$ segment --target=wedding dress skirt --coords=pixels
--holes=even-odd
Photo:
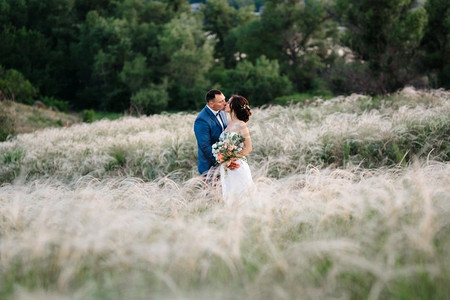
[[[231,202],[240,201],[246,198],[254,189],[254,183],[252,179],[250,168],[245,159],[239,159],[235,162],[239,163],[240,167],[234,170],[226,169],[222,166],[220,166],[220,176],[222,188],[222,193],[223,199],[227,202]]]

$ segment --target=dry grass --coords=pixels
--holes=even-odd
[[[249,127],[255,147],[249,160],[257,173],[264,176],[278,178],[305,171],[310,164],[320,168],[329,166],[342,167],[357,165],[367,168],[391,166],[408,162],[418,157],[441,161],[450,161],[450,92],[433,91],[415,96],[398,94],[379,102],[376,109],[366,109],[371,102],[369,98],[356,95],[332,99],[316,106],[271,107],[266,109],[255,109]],[[16,179],[29,180],[45,177],[55,177],[69,182],[81,176],[91,175],[97,178],[106,178],[125,175],[151,180],[166,176],[179,182],[187,180],[196,175],[196,144],[192,128],[195,114],[173,114],[138,118],[125,117],[117,121],[104,120],[90,124],[82,124],[66,128],[49,129],[37,134],[24,134],[9,142],[0,144],[0,158],[2,153],[8,163],[0,168],[0,175],[7,183]]]
[[[449,108],[448,92],[432,90],[409,102],[404,95],[394,102],[388,99],[370,112],[363,97],[339,98],[316,106],[256,109],[250,123],[254,146],[250,162],[257,190],[250,198],[234,203],[223,203],[218,190],[204,188],[195,170],[195,140],[191,129],[195,115],[185,114],[132,118],[79,125],[64,129],[50,129],[18,137],[0,145],[0,155],[7,159],[1,168],[4,180],[0,192],[0,298],[21,299],[377,299],[447,299],[450,270],[450,165],[440,150],[418,156],[407,164],[380,165],[377,169],[357,166],[351,160],[344,165],[320,161],[317,157],[327,139],[335,140],[335,144],[350,137],[364,141],[396,140],[405,133],[434,123],[440,134],[424,140],[422,146],[431,144],[446,132]]]
[[[40,129],[43,129],[49,127],[67,127],[81,122],[81,118],[79,116],[72,114],[68,114],[48,109],[31,106],[7,100],[0,101],[0,111],[8,116],[12,120],[14,121],[14,130],[16,134],[30,133]]]

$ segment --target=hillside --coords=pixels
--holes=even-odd
[[[81,122],[81,117],[76,114],[69,114],[48,109],[44,107],[31,106],[11,101],[5,100],[0,102],[0,115],[5,118],[7,118],[11,123],[10,125],[12,130],[17,134],[34,132],[33,131],[49,127],[68,127],[76,123]]]

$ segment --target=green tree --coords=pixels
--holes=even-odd
[[[151,86],[166,87],[163,83],[166,77],[170,78],[173,75],[167,72],[170,63],[172,51],[168,56],[165,48],[161,46],[161,41],[159,37],[164,35],[167,25],[172,19],[181,14],[190,13],[189,6],[185,1],[162,1],[126,0],[116,2],[113,11],[113,16],[103,17],[96,11],[90,11],[80,29],[80,35],[79,42],[73,45],[72,52],[73,60],[80,63],[76,66],[82,87],[77,97],[81,107],[98,107],[111,110],[129,109],[131,96],[135,98],[140,89],[147,89]],[[178,23],[181,28],[185,24]]]
[[[236,48],[235,43],[235,39],[229,37],[230,31],[234,28],[242,25],[254,18],[253,11],[253,6],[237,9],[229,5],[228,0],[207,0],[202,10],[204,22],[204,28],[208,33],[213,34],[216,40],[214,55],[217,58],[223,60],[227,68],[234,67],[236,64],[235,54]]]
[[[425,68],[432,72],[436,72],[438,81],[436,84],[440,87],[450,88],[450,2],[445,0],[428,0],[424,6],[428,14],[428,21],[424,37],[422,43],[426,53],[424,60]]]
[[[119,76],[122,82],[127,85],[132,93],[136,92],[141,88],[148,83],[149,74],[149,70],[146,64],[146,58],[141,54],[137,54],[132,61],[125,61],[124,65],[121,72],[120,72]]]
[[[74,8],[75,18],[77,21],[77,23],[82,23],[85,19],[87,14],[91,11],[96,11],[100,15],[106,17],[110,16],[114,16],[114,12],[116,11],[118,5],[120,5],[120,2],[108,0],[94,0],[96,1],[88,0],[74,0]]]
[[[12,69],[6,70],[0,66],[0,94],[4,97],[11,100],[20,102],[28,104],[33,104],[34,100],[33,98],[37,95],[38,91],[21,73],[16,70]]]
[[[274,60],[270,60],[263,56],[262,56],[253,63],[249,61],[240,62],[235,69],[228,70],[223,73],[221,83],[223,87],[223,90],[226,95],[240,94],[246,97],[252,105],[258,106],[272,102],[277,97],[290,94],[292,91],[292,85],[287,76],[280,75],[280,72],[278,62]]]
[[[111,17],[105,18],[101,16],[95,11],[90,11],[87,16],[85,23],[81,26],[80,33],[80,41],[72,46],[72,59],[79,63],[77,67],[79,81],[83,83],[78,92],[78,98],[81,102],[77,107],[84,108],[97,108],[119,111],[129,107],[129,100],[131,93],[129,89],[120,78],[120,74],[127,59],[134,57],[130,36],[129,23],[125,20]]]
[[[41,33],[37,31],[23,27],[19,29],[12,26],[6,26],[0,33],[0,62],[6,69],[14,69],[19,71],[38,88],[46,91],[46,87],[58,86],[58,83],[51,77],[51,67],[49,63],[52,59],[52,54],[49,40]]]
[[[139,91],[132,95],[131,100],[131,105],[134,110],[139,114],[150,114],[159,113],[168,108],[169,96],[167,90],[167,79],[163,83],[159,84],[152,84],[147,88],[143,88],[139,89]]]
[[[210,83],[206,76],[213,63],[213,45],[211,40],[207,39],[207,36],[202,29],[201,20],[190,14],[184,13],[174,18],[168,23],[164,27],[163,31],[159,38],[160,45],[167,62],[164,69],[164,75],[168,80],[168,86],[170,99],[169,106],[176,109],[188,109],[198,107],[202,101],[204,91],[210,87]]]
[[[0,0],[0,63],[8,69],[17,69],[38,88],[44,97],[52,97],[71,101],[75,108],[81,109],[90,108],[101,108],[111,110],[122,110],[129,107],[130,97],[141,88],[147,88],[152,83],[157,85],[162,83],[166,74],[165,70],[168,60],[160,47],[158,38],[167,23],[175,16],[183,12],[190,13],[189,4],[183,0],[98,0],[94,1],[80,0]],[[130,70],[134,66],[139,66],[139,70]],[[133,82],[137,76],[140,80]]]
[[[76,38],[77,28],[74,23],[73,5],[74,1],[70,0],[24,0],[20,1],[0,0],[0,22],[2,26],[0,30],[0,63],[6,67],[18,70],[38,88],[42,94],[51,95],[71,95],[70,91],[66,93],[71,83],[75,81],[73,74],[68,66],[69,61],[67,55],[70,42]]]
[[[415,7],[415,0],[362,0],[358,1],[346,0],[336,0],[336,9],[347,29],[342,42],[354,51],[357,57],[368,64],[375,77],[380,81],[381,92],[391,92],[401,87],[418,74],[414,71],[414,61],[418,56],[418,48],[424,33],[427,15],[423,7]]]
[[[326,10],[326,2],[321,0],[306,0],[302,1],[288,0],[269,0],[265,2],[265,7],[260,20],[255,20],[236,30],[237,43],[245,54],[252,60],[263,54],[269,58],[279,60],[282,72],[286,73],[300,91],[318,88],[318,79],[321,73],[325,71],[327,65],[331,63],[334,58],[331,45],[337,32],[337,27]]]

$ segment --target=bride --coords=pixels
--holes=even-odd
[[[252,144],[249,132],[246,123],[251,115],[251,111],[247,99],[239,95],[233,95],[226,104],[225,111],[230,114],[231,120],[226,128],[221,134],[225,136],[227,132],[240,134],[244,138],[243,147],[238,159],[234,162],[237,167],[232,169],[224,167],[220,167],[220,176],[222,187],[222,194],[225,201],[240,200],[254,188],[254,184],[252,178],[250,169],[246,157],[252,150]]]

